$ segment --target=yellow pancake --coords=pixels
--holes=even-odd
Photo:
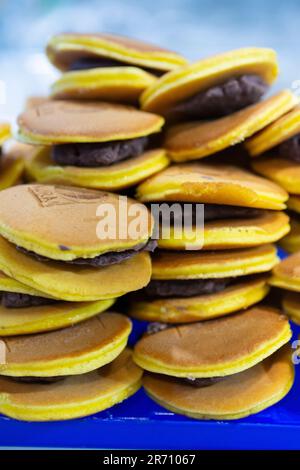
[[[280,246],[288,252],[290,253],[294,253],[300,251],[300,222],[298,218],[293,218],[292,216],[291,221],[291,230],[289,234],[285,236],[281,241],[280,239]]]
[[[73,166],[60,166],[53,163],[50,157],[48,147],[39,147],[26,164],[27,174],[31,180],[35,180],[41,183],[50,183],[65,184],[95,189],[100,189],[114,191],[130,187],[139,183],[145,179],[162,170],[168,166],[169,160],[164,150],[160,149],[150,150],[136,157],[131,158],[125,161],[105,167],[91,168],[85,168]]]
[[[156,299],[151,301],[143,300],[132,301],[129,311],[129,315],[138,319],[152,322],[173,323],[177,324],[182,323],[195,322],[224,316],[249,307],[254,304],[259,302],[268,294],[269,290],[266,280],[266,277],[262,276],[252,280],[243,280],[217,293],[206,295],[202,295],[185,298],[176,298]]]
[[[112,67],[96,68],[87,70],[66,72],[52,85],[51,92],[52,97],[62,99],[97,99],[107,101],[131,103],[136,103],[142,91],[152,84],[156,80],[155,76],[139,68],[130,66],[124,67],[121,66],[117,67]]]
[[[107,300],[91,302],[81,302],[71,303],[71,302],[52,304],[41,306],[22,308],[6,308],[0,304],[0,336],[22,335],[49,331],[67,327],[88,319],[110,308],[114,304],[114,299]]]
[[[282,116],[257,134],[245,142],[245,146],[250,155],[254,157],[259,155],[267,151],[294,136],[300,133],[300,106],[298,105],[288,113]]]
[[[273,286],[278,287],[292,291],[300,292],[300,252],[298,251],[281,261],[278,265],[274,267],[273,272],[273,276],[269,279],[269,283]]]
[[[295,195],[290,195],[290,196],[287,202],[287,208],[299,214],[300,214],[300,197]]]
[[[226,165],[212,165],[201,163],[185,163],[187,164],[174,165],[153,176],[137,187],[137,198],[144,202],[169,201],[176,201],[206,203],[233,205],[266,209],[284,209],[288,194],[276,184],[237,167]]]
[[[135,345],[133,359],[138,365],[148,371],[178,377],[207,377],[226,376],[240,372],[253,366],[272,354],[291,339],[291,330],[287,318],[278,311],[270,308],[257,306],[243,312],[213,320],[168,328],[157,333],[145,336]]]
[[[143,288],[149,283],[151,275],[151,262],[149,254],[145,252],[137,255],[121,263],[105,267],[99,269],[87,266],[70,265],[70,264],[52,261],[42,262],[38,261],[32,257],[24,254],[18,251],[15,246],[11,244],[2,237],[0,237],[0,269],[8,276],[14,278],[23,284],[27,285],[49,296],[62,300],[73,301],[79,302],[110,299],[121,296],[129,292]]]
[[[274,155],[269,157],[262,157],[253,161],[252,164],[253,169],[258,173],[272,180],[278,184],[283,188],[290,193],[295,194],[300,194],[300,166],[297,162]]]
[[[206,58],[194,63],[179,68],[174,71],[167,74],[151,85],[143,94],[141,98],[141,105],[143,109],[154,110],[161,114],[167,113],[168,109],[177,103],[185,100],[202,91],[204,91],[216,85],[223,83],[230,78],[246,74],[254,74],[260,76],[266,83],[271,84],[276,78],[278,74],[278,67],[276,53],[272,49],[258,48],[244,48],[227,52],[214,56]]]
[[[299,325],[300,325],[300,294],[295,292],[289,292],[284,295],[282,305],[283,309],[293,322]]]
[[[4,341],[6,348],[4,362],[0,364],[0,375],[16,377],[30,376],[37,377],[45,377],[82,374],[98,368],[110,362],[118,356],[126,346],[128,337],[131,331],[131,322],[126,316],[110,312],[96,316],[78,324],[63,329],[31,335],[26,335],[5,337]]]
[[[164,145],[169,155],[173,161],[180,162],[191,160],[200,159],[221,151],[233,145],[241,143],[246,139],[259,131],[280,117],[294,107],[298,102],[298,98],[292,94],[289,90],[284,90],[262,101],[247,107],[228,116],[213,120],[207,121],[197,121],[180,124],[170,127],[166,134]]]
[[[9,124],[7,123],[0,123],[0,145],[1,145],[7,140],[11,137],[11,128]]]
[[[52,259],[68,261],[81,257],[92,258],[105,252],[126,250],[147,242],[152,233],[154,221],[150,213],[144,205],[138,203],[132,199],[126,198],[110,193],[64,186],[27,184],[17,186],[5,190],[0,193],[0,234],[16,245]],[[133,220],[140,220],[140,230],[133,230]],[[134,219],[135,211],[139,212]],[[111,230],[107,228],[108,223]]]
[[[204,279],[242,276],[252,274],[269,271],[277,264],[279,260],[276,253],[276,247],[272,245],[261,245],[261,246],[236,250],[230,250],[214,252],[210,251],[188,251],[179,253],[177,252],[159,252],[154,254],[152,262],[152,279],[160,280],[189,279]]]
[[[196,249],[213,250],[239,248],[250,246],[255,246],[268,243],[276,242],[289,232],[290,228],[288,216],[282,212],[268,211],[261,211],[261,214],[253,218],[220,220],[211,222],[206,222],[202,230],[197,230],[197,227],[188,228],[179,232],[173,227],[170,230],[170,236],[161,237],[157,245],[162,249],[173,250]]]
[[[132,107],[112,103],[96,102],[88,102],[53,100],[25,110],[18,118],[20,140],[30,144],[49,145],[76,142],[102,142],[136,138],[160,131],[164,123],[163,118],[157,115],[140,111]]]
[[[19,420],[36,421],[66,420],[90,415],[111,407],[132,395],[140,388],[141,382],[142,370],[132,362],[130,350],[126,349],[112,362],[97,370],[84,374],[66,377],[61,381],[50,384],[28,384],[16,382],[6,377],[0,377],[0,412],[8,416]]]
[[[47,54],[50,61],[57,67],[63,70],[67,69],[76,59],[86,57],[96,57],[113,59],[118,61],[143,67],[166,71],[171,70],[186,63],[186,59],[174,52],[143,41],[113,34],[94,34],[63,33],[52,37],[47,46]]]
[[[294,368],[290,358],[291,354],[289,347],[285,347],[260,363],[251,368],[227,378],[208,387],[196,388],[184,383],[179,383],[174,380],[150,374],[145,375],[143,384],[147,394],[157,403],[171,411],[197,419],[214,420],[228,420],[239,419],[256,413],[271,406],[281,400],[291,389],[294,379]]]

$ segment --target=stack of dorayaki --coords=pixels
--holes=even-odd
[[[0,332],[6,355],[0,370],[0,411],[12,417],[29,420],[59,420],[88,415],[108,408],[130,396],[143,384],[147,394],[162,406],[172,411],[199,419],[235,419],[255,413],[276,403],[286,395],[293,384],[294,370],[290,345],[291,331],[287,317],[269,294],[270,284],[300,291],[300,275],[292,258],[280,264],[275,244],[286,236],[284,246],[296,245],[289,234],[289,218],[285,211],[289,193],[293,193],[288,209],[300,212],[300,203],[297,199],[297,164],[300,154],[297,132],[300,121],[297,97],[287,89],[265,97],[278,74],[277,58],[273,49],[243,48],[191,63],[174,52],[139,41],[107,34],[62,34],[51,39],[47,47],[48,58],[63,74],[52,86],[50,97],[29,99],[18,120],[19,138],[26,146],[13,148],[8,156],[11,169],[0,191],[0,283],[1,299]],[[132,326],[129,317],[149,322],[146,331],[131,351],[126,345]],[[294,319],[300,314],[300,298],[290,294],[284,300],[284,310]],[[105,225],[98,222],[108,206],[113,207],[118,217]],[[141,218],[138,237],[129,230],[130,220],[138,211]],[[4,189],[17,183],[25,163],[27,183]],[[153,217],[153,206],[165,208],[158,219]],[[267,152],[266,156],[255,160],[250,157]],[[106,234],[115,230],[113,238]]]

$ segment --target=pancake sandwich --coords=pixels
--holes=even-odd
[[[165,152],[157,143],[158,134],[164,123],[163,118],[157,115],[140,111],[132,107],[112,103],[63,101],[58,100],[43,103],[35,107],[25,110],[19,117],[19,138],[29,144],[36,145],[37,151],[28,162],[27,171],[29,178],[44,183],[67,184],[89,188],[117,191],[134,185],[163,169],[170,163]]]
[[[292,335],[287,318],[275,309],[258,306],[231,316],[190,325],[174,326],[155,333],[146,335],[136,344],[133,357],[135,362],[147,372],[144,378],[144,387],[147,394],[158,403],[171,411],[198,419],[238,419],[257,412],[268,407],[277,402],[287,394],[293,384],[294,370],[291,360],[291,351],[286,344]]]

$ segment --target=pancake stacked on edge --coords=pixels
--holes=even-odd
[[[169,162],[164,150],[157,147],[155,140],[164,123],[163,118],[157,115],[140,111],[135,108],[118,104],[99,102],[51,101],[49,100],[26,110],[19,116],[19,135],[22,141],[38,146],[27,163],[27,171],[29,178],[42,183],[56,183],[115,191],[133,186],[167,166]]]
[[[286,89],[263,101],[260,100],[277,77],[278,69],[276,53],[272,49],[256,48],[245,48],[231,51],[201,60],[192,64],[188,64],[166,74],[146,89],[141,96],[141,106],[143,110],[161,114],[170,122],[174,124],[167,129],[164,145],[172,161],[181,162],[198,159],[210,156],[242,142],[293,108],[298,101],[296,97]]]
[[[300,106],[298,105],[285,115],[278,119],[266,128],[250,139],[245,144],[247,150],[252,157],[260,157],[252,159],[252,166],[256,172],[274,181],[290,193],[290,199],[288,202],[288,208],[291,212],[292,228],[290,234],[281,242],[283,247],[288,251],[293,253],[300,250],[300,143]]]
[[[135,289],[143,288],[149,281],[151,273],[151,262],[147,251],[151,248],[149,240],[153,229],[153,219],[146,207],[132,200],[127,200],[127,209],[119,205],[119,197],[114,194],[77,188],[36,184],[17,186],[0,192],[0,270],[1,305],[0,310],[0,341],[5,350],[5,358],[1,357],[0,372],[0,411],[17,419],[38,420],[66,419],[82,416],[107,408],[131,395],[139,388],[142,371],[132,363],[130,350],[124,352],[131,329],[131,321],[126,317],[116,313],[102,313],[112,305],[116,297]],[[116,225],[115,235],[111,240],[99,223],[101,207],[113,206],[120,218],[108,222]],[[135,203],[143,220],[138,239],[132,237],[121,224],[128,228],[129,215]]]
[[[278,261],[275,247],[270,244],[281,238],[289,229],[288,217],[279,210],[284,208],[287,195],[280,187],[269,181],[238,168],[227,166],[208,165],[201,163],[186,163],[172,166],[139,186],[136,193],[140,200],[148,204],[161,203],[168,208],[183,208],[180,214],[183,218],[186,211],[196,211],[197,202],[204,204],[204,227],[197,225],[193,218],[188,219],[193,222],[178,233],[174,224],[176,216],[169,220],[173,224],[164,239],[164,220],[161,224],[160,238],[158,242],[160,250],[153,255],[153,272],[150,284],[134,296],[131,303],[130,314],[135,317],[146,320],[173,323],[193,322],[229,314],[254,304],[262,300],[268,292],[266,275]]]
[[[56,35],[49,42],[47,46],[47,54],[50,61],[65,73],[52,85],[52,96],[56,98],[97,99],[108,101],[136,103],[141,93],[148,87],[155,82],[157,77],[186,63],[185,59],[180,55],[166,49],[138,40],[110,34],[79,34],[73,33]]]
[[[167,328],[162,331],[146,335],[134,347],[134,361],[147,371],[143,381],[147,394],[162,406],[172,411],[198,419],[238,419],[260,411],[276,403],[286,395],[293,384],[294,374],[290,349],[285,345],[291,337],[291,332],[287,318],[274,308],[254,307],[248,310],[221,319],[181,326]]]

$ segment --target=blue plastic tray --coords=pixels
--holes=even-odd
[[[0,415],[0,447],[61,448],[141,449],[300,449],[300,370],[296,365],[296,380],[293,388],[286,398],[274,406],[251,417],[231,422],[197,421],[171,413],[154,403],[140,390],[135,396],[107,411],[85,418],[65,422],[33,423],[19,422]],[[131,343],[139,336],[145,325],[141,322],[135,322]],[[300,328],[293,325],[295,340],[300,332]]]

